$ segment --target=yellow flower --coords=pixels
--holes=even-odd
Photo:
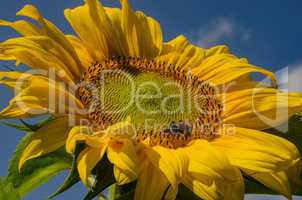
[[[177,193],[178,185],[182,183],[202,199],[243,199],[244,191],[243,174],[253,178],[290,199],[301,170],[300,154],[295,146],[282,138],[263,132],[267,128],[274,127],[286,122],[292,115],[302,111],[302,95],[297,93],[285,93],[278,90],[275,75],[271,72],[248,63],[247,59],[235,57],[225,46],[216,46],[207,50],[194,46],[182,35],[168,42],[163,42],[161,27],[158,22],[141,12],[134,12],[126,0],[121,0],[122,9],[104,7],[96,0],[86,0],[83,6],[65,10],[64,14],[78,36],[65,35],[52,23],[43,17],[33,5],[27,5],[16,14],[36,20],[37,25],[24,20],[14,22],[0,21],[1,26],[10,26],[23,36],[9,39],[0,43],[0,60],[15,60],[17,64],[22,63],[36,69],[44,69],[47,73],[0,72],[0,83],[14,89],[17,93],[6,108],[0,113],[0,118],[25,118],[48,113],[54,114],[56,119],[38,130],[25,150],[20,161],[19,168],[28,160],[47,154],[65,145],[68,152],[73,153],[77,142],[85,142],[87,147],[80,153],[77,161],[79,174],[86,187],[91,187],[90,176],[92,170],[105,154],[114,166],[114,174],[117,184],[121,185],[137,180],[135,199],[160,200],[164,194],[166,199],[173,199]],[[253,73],[262,74],[271,80],[271,84],[260,83],[250,78]],[[83,118],[90,122],[86,127],[82,123]],[[85,108],[89,112],[82,112]],[[73,116],[74,123],[70,123]]]

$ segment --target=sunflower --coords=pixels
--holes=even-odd
[[[249,176],[266,186],[290,199],[294,190],[298,186],[301,167],[300,154],[296,147],[286,140],[262,131],[285,123],[288,118],[302,110],[302,95],[297,93],[286,93],[278,90],[275,75],[271,72],[251,64],[244,58],[239,58],[232,54],[226,46],[216,46],[209,49],[204,49],[193,45],[182,35],[168,42],[164,42],[160,25],[157,21],[139,11],[133,11],[127,0],[121,0],[121,9],[105,7],[97,0],[86,0],[84,4],[72,9],[66,9],[64,14],[77,36],[64,34],[51,22],[43,17],[36,7],[28,4],[16,14],[36,21],[22,20],[12,22],[0,20],[0,25],[11,27],[20,33],[22,37],[12,38],[0,43],[0,60],[11,60],[24,64],[34,69],[42,69],[44,73],[0,72],[1,83],[16,91],[16,95],[0,114],[0,118],[29,118],[39,115],[52,114],[56,118],[35,132],[23,153],[19,165],[20,169],[29,160],[54,151],[65,145],[67,152],[74,154],[77,144],[84,143],[85,147],[77,157],[77,168],[82,181],[90,190],[95,182],[92,171],[105,156],[113,166],[113,173],[117,184],[122,185],[136,181],[135,199],[175,199],[179,185],[183,184],[202,199],[243,199],[244,191],[243,176]],[[261,74],[269,79],[270,83],[258,82],[251,77],[254,73]]]

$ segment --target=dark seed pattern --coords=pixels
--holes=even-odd
[[[82,76],[81,82],[84,84],[78,88],[78,97],[86,107],[92,106],[95,102],[95,98],[96,96],[88,85],[95,85],[99,84],[101,74],[103,70],[115,70],[123,69],[142,72],[150,72],[157,73],[165,77],[170,78],[187,87],[191,87],[192,95],[202,94],[206,97],[202,100],[202,103],[204,110],[195,117],[194,121],[188,121],[172,122],[161,130],[153,130],[149,131],[137,129],[136,140],[138,142],[145,140],[149,137],[151,146],[159,145],[171,148],[176,148],[184,146],[189,142],[196,139],[211,139],[217,135],[217,131],[221,123],[220,117],[222,113],[223,107],[220,101],[215,96],[215,90],[213,86],[196,76],[192,76],[189,70],[178,66],[174,66],[165,62],[131,57],[113,57],[98,63],[93,63]],[[104,114],[102,109],[96,105],[92,112],[89,113],[90,120],[98,124],[102,127],[107,127],[119,121],[123,116]],[[118,74],[115,79],[119,79]]]

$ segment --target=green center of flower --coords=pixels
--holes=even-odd
[[[203,137],[212,137],[215,133],[219,122],[222,106],[215,97],[215,89],[208,84],[193,77],[188,76],[188,72],[183,70],[180,72],[173,69],[177,69],[170,65],[166,67],[165,63],[144,60],[133,58],[114,58],[92,65],[83,76],[82,80],[83,86],[80,87],[78,93],[81,100],[89,109],[89,119],[103,128],[124,120],[129,116],[135,128],[137,140],[143,140],[150,136],[151,142],[155,145],[159,144],[173,148],[185,145],[190,140]]]

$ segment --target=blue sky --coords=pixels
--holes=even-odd
[[[262,1],[258,0],[250,1],[230,0],[226,1],[216,0],[207,1],[201,0],[176,0],[172,1],[164,0],[131,0],[133,7],[137,10],[142,10],[148,15],[152,16],[161,23],[164,35],[166,41],[180,34],[185,34],[192,42],[201,46],[206,47],[216,44],[227,44],[233,52],[239,56],[248,58],[251,63],[276,71],[290,65],[290,73],[296,76],[296,81],[300,81],[298,73],[302,75],[302,38],[301,14],[302,0],[292,0],[288,1],[280,0],[274,0]],[[50,1],[42,0],[2,0],[0,10],[0,19],[11,20],[16,20],[15,13],[26,4],[33,4],[37,6],[46,18],[51,20],[66,33],[73,33],[63,15],[63,9],[73,7],[82,4],[82,0],[54,0]],[[22,134],[10,128],[0,125],[2,137],[0,149],[1,154],[0,167],[0,176],[4,176],[9,158]],[[40,199],[51,193],[62,182],[63,174],[51,182],[29,195],[26,199]],[[79,199],[84,193],[85,190],[80,184],[70,191],[56,199],[61,200],[68,198]],[[3,108],[12,96],[12,93],[0,85],[0,107]],[[8,28],[0,27],[0,42],[17,34]],[[119,4],[117,0],[102,1],[105,5],[112,6],[118,6]],[[295,81],[293,85],[297,85]]]

